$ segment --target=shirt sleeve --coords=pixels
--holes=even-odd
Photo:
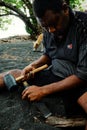
[[[43,43],[44,49],[43,54],[49,56],[49,53],[47,48],[48,38],[49,37],[47,31],[43,31]]]
[[[80,42],[80,46],[78,50],[79,50],[78,53],[79,53],[78,58],[78,62],[76,71],[76,75],[80,78],[87,81],[87,31],[85,28],[81,33],[80,38],[79,36]]]

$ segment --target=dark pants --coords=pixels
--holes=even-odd
[[[69,113],[70,116],[74,114],[78,114],[80,111],[80,115],[81,113],[83,114],[84,112],[81,107],[77,104],[77,100],[86,90],[87,92],[87,90],[84,86],[84,88],[82,87],[79,87],[69,90],[64,91],[55,93],[51,95],[47,96],[47,97],[51,98],[52,97],[54,98],[55,96],[55,100],[59,98],[60,97],[62,98],[64,105],[66,113]],[[56,82],[63,80],[63,78],[56,76],[48,69],[46,70],[45,70],[35,74],[34,78],[31,79],[27,82],[31,85],[36,85],[42,87],[40,86],[46,85],[51,83]],[[56,105],[58,104],[54,104],[54,107],[58,107]]]
[[[49,84],[55,82],[62,80],[63,79],[59,77],[54,75],[49,69],[42,71],[35,74],[34,78],[30,79],[29,82],[30,85],[36,85],[41,86]]]
[[[56,76],[52,73],[50,69],[46,69],[46,70],[41,71],[35,74],[34,78],[29,79],[28,83],[31,85],[34,85],[41,86],[49,84],[63,80],[63,78]],[[66,94],[70,95],[74,94],[74,97],[75,95],[77,99],[84,93],[87,91],[87,87],[85,86],[79,86],[79,87],[71,89],[72,90],[68,90],[61,93],[62,95],[62,93],[68,95]]]

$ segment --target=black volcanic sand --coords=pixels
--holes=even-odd
[[[62,129],[66,130],[66,128],[58,128],[51,126],[45,123],[45,120],[40,112],[36,107],[36,106],[33,102],[31,103],[28,101],[22,100],[21,98],[21,94],[19,90],[18,91],[10,92],[6,90],[0,90],[0,130],[64,130]],[[39,57],[42,53],[38,51],[39,52],[33,52],[32,49],[32,41],[24,41],[26,42],[14,43],[4,43],[0,44],[0,72],[4,72],[9,70],[12,69],[17,69],[17,68],[21,69]],[[54,115],[58,115],[65,116],[66,114],[66,109],[65,110],[64,104],[61,98],[62,97],[55,97],[54,95],[52,96],[51,96],[44,98],[42,102],[44,102],[48,107],[53,114]],[[74,106],[69,103],[68,104],[69,110],[67,110],[68,111],[70,112],[71,107],[72,109],[72,115],[74,110],[75,113],[78,113],[78,109]],[[74,128],[67,128],[69,130],[76,129]],[[85,128],[77,128],[80,130],[80,129],[82,130]]]

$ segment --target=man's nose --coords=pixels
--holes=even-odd
[[[57,30],[53,27],[49,27],[48,29],[50,33],[52,33],[56,31]]]

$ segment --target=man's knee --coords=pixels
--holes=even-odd
[[[87,113],[87,92],[86,92],[81,96],[79,97],[77,101],[79,105],[83,108],[86,113]]]

